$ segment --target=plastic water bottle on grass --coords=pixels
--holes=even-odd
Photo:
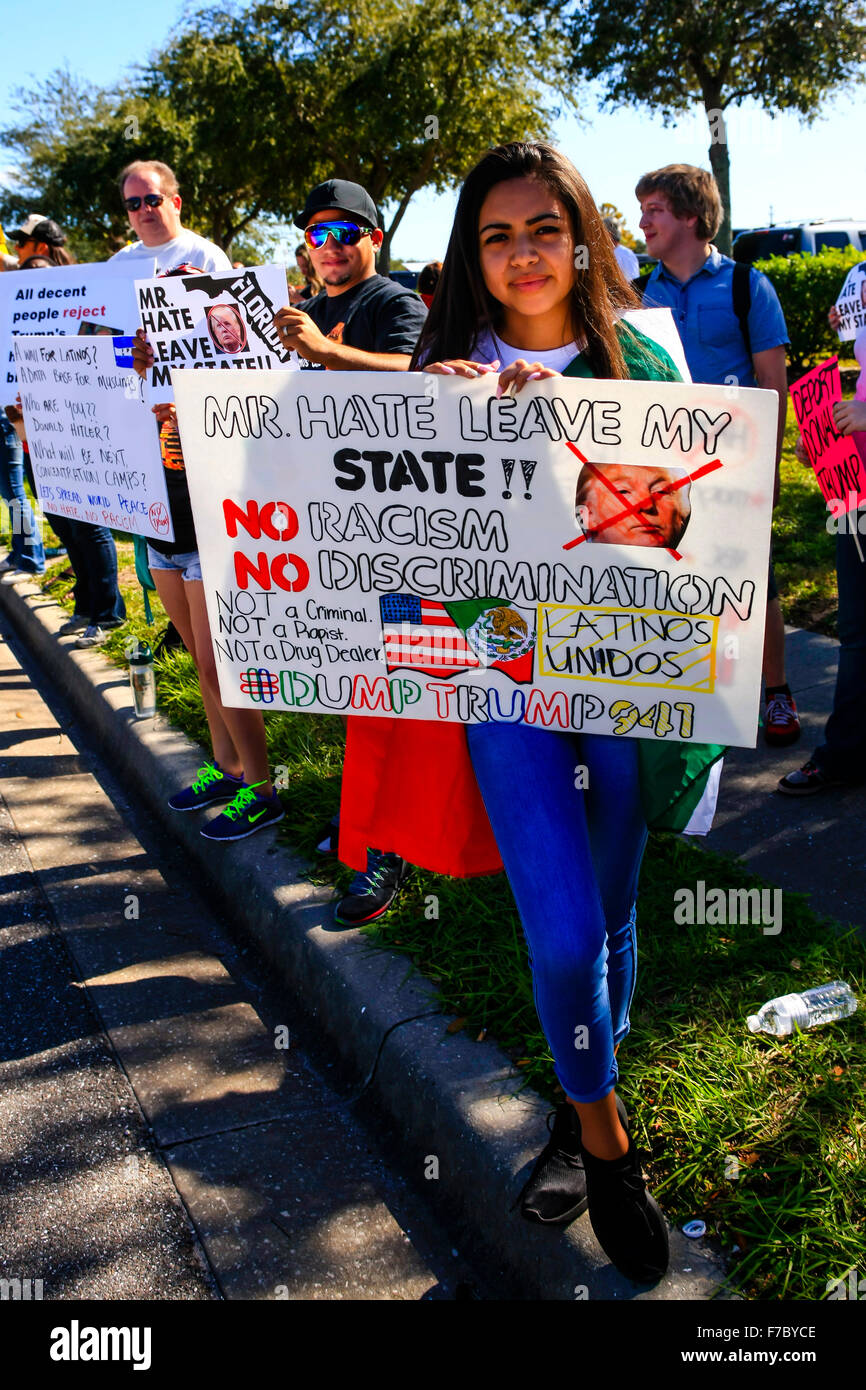
[[[790,1035],[797,1029],[803,1032],[821,1025],[834,1022],[853,1014],[858,1006],[857,999],[847,984],[839,980],[801,992],[777,997],[764,1004],[756,1015],[749,1016],[746,1021],[751,1033],[762,1032],[780,1037]]]
[[[156,711],[156,690],[153,657],[150,647],[146,641],[137,641],[133,639],[127,646],[126,652],[129,665],[130,682],[134,700],[135,717],[141,719],[152,718]]]

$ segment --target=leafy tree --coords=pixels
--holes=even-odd
[[[354,0],[299,0],[289,6],[283,1],[240,10],[210,9],[193,16],[127,85],[99,93],[79,85],[60,71],[36,93],[18,93],[19,122],[3,135],[19,154],[18,184],[0,200],[0,214],[17,215],[37,205],[68,228],[78,255],[106,255],[129,235],[114,182],[120,169],[134,158],[162,159],[176,169],[185,200],[184,221],[228,249],[237,237],[261,243],[263,220],[291,221],[314,184],[334,175],[363,183],[378,204],[390,207],[379,268],[387,272],[391,241],[415,192],[428,185],[439,191],[455,186],[482,151],[501,140],[547,136],[556,113],[548,83],[567,80],[562,39],[548,39],[542,20],[509,16],[492,0]]]
[[[751,98],[767,112],[794,111],[810,123],[827,95],[860,80],[866,52],[866,4],[861,0],[741,0],[637,0],[625,6],[612,0],[583,0],[566,8],[554,0],[552,8],[572,37],[574,71],[600,80],[608,106],[641,105],[661,111],[666,125],[700,98],[706,111],[711,138],[709,158],[724,206],[724,222],[717,241],[722,251],[730,251],[729,156],[724,111]]]
[[[272,50],[276,70],[285,84],[285,99],[280,115],[286,143],[286,174],[292,169],[289,154],[297,140],[304,151],[316,150],[319,179],[335,176],[362,183],[378,205],[391,205],[379,265],[387,273],[391,242],[414,193],[427,186],[439,192],[457,185],[475,160],[493,143],[547,136],[558,110],[551,105],[549,84],[567,81],[563,44],[548,37],[543,19],[510,14],[494,0],[367,0],[299,0],[287,7],[285,3],[258,5],[243,19]],[[281,206],[286,216],[300,205],[292,188],[282,188]]]

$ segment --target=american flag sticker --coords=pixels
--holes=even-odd
[[[433,600],[409,594],[392,594],[379,599],[386,666],[389,672],[401,667],[444,679],[468,670],[489,667],[502,671],[517,683],[532,683],[535,628],[510,604],[494,599],[456,602],[448,606]]]
[[[442,603],[412,595],[393,594],[380,598],[380,605],[386,666],[389,672],[402,667],[410,667],[421,673],[444,678],[481,665],[480,661],[467,642],[462,629],[453,621]]]

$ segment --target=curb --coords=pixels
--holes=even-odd
[[[492,1287],[519,1299],[704,1300],[721,1293],[726,1271],[717,1253],[671,1230],[671,1266],[666,1278],[654,1287],[634,1285],[611,1266],[594,1239],[587,1215],[565,1229],[543,1230],[522,1220],[512,1205],[533,1161],[547,1140],[546,1103],[528,1088],[496,1045],[446,1034],[433,988],[396,953],[371,949],[359,931],[333,929],[330,892],[300,879],[307,862],[267,836],[232,844],[230,851],[201,837],[199,816],[171,814],[167,797],[190,781],[202,759],[202,750],[163,718],[136,721],[128,679],[97,651],[75,649],[75,637],[57,638],[57,630],[68,615],[29,581],[0,586],[0,610],[124,775],[137,777],[140,795],[189,856],[190,865],[231,908],[233,915],[340,1058],[343,1068],[382,1113],[399,1140],[407,1173],[420,1179],[438,1163],[434,1203]]]

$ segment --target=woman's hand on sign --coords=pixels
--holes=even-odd
[[[146,379],[149,368],[153,365],[155,359],[153,349],[146,337],[145,330],[140,328],[136,332],[132,347],[133,365],[136,372],[142,379]]]
[[[158,403],[152,407],[152,412],[160,425],[168,421],[176,425],[176,406],[172,403]]]
[[[798,436],[794,448],[796,458],[803,464],[810,465],[811,461],[806,450],[802,436]]]
[[[465,359],[448,359],[444,361],[425,364],[420,370],[434,374],[456,375],[471,379],[498,370],[500,364],[498,358],[491,363],[480,363]]]
[[[835,304],[828,310],[828,319],[830,326],[834,331],[838,331],[841,321],[841,316]]]
[[[543,379],[562,375],[560,373],[537,362],[528,364],[524,359],[518,359],[501,372],[496,393],[497,398],[508,393],[516,395],[528,381]]]
[[[849,435],[857,431],[866,431],[866,401],[859,400],[837,401],[833,407],[834,424],[841,435]]]

